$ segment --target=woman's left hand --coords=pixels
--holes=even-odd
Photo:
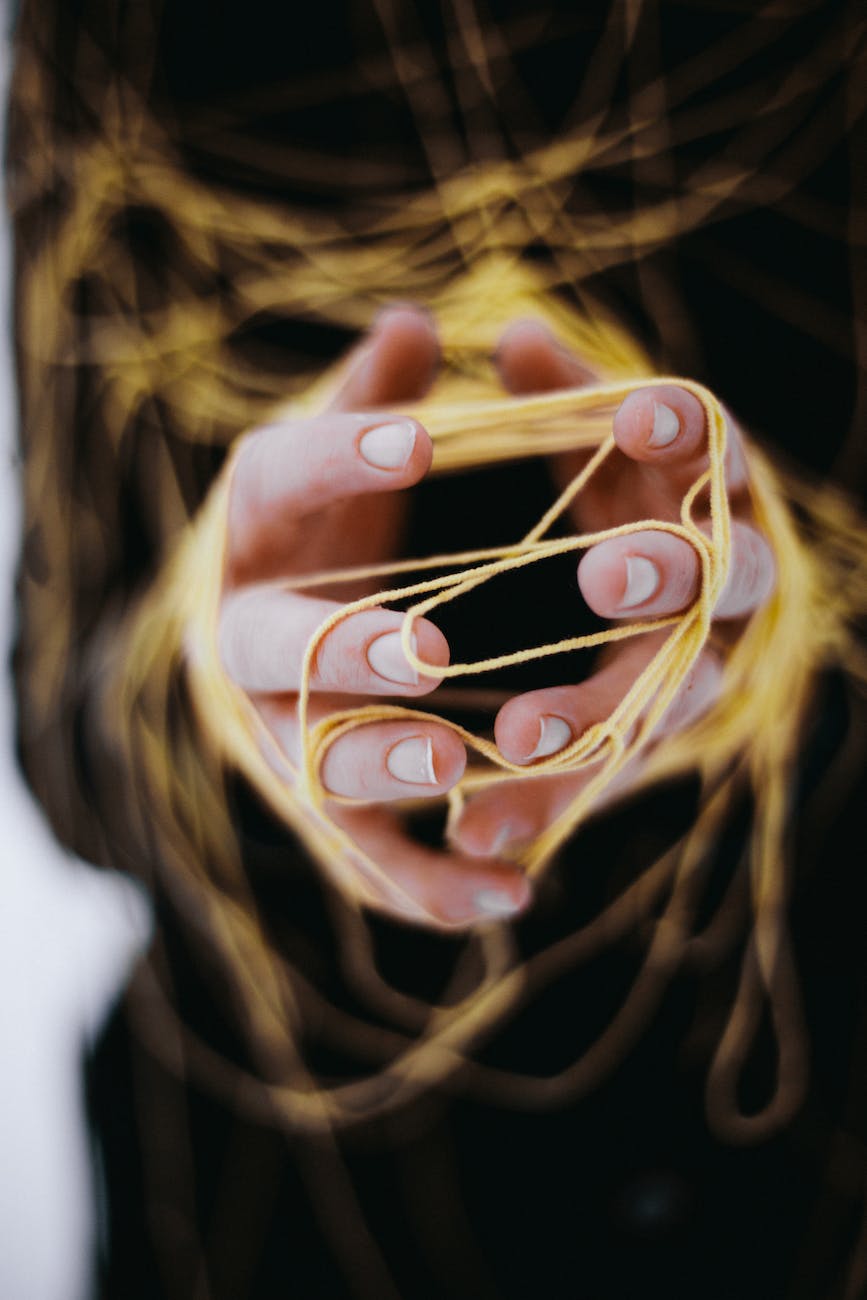
[[[641,519],[679,520],[682,496],[708,464],[704,409],[694,395],[675,384],[636,390],[619,407],[612,422],[616,448],[586,486],[573,508],[574,523],[581,531],[597,531]],[[501,709],[495,721],[496,744],[507,760],[527,765],[559,751],[612,712],[657,651],[668,629],[613,643],[595,674],[579,684],[540,689],[512,698]],[[589,607],[606,619],[632,621],[674,614],[688,607],[699,591],[700,573],[696,552],[686,541],[666,532],[648,529],[599,543],[584,554],[577,569],[580,589]],[[462,852],[481,857],[514,855],[559,816],[594,773],[590,768],[581,773],[493,785],[469,800],[453,832],[454,843]],[[752,521],[743,433],[729,416],[726,480],[732,512],[732,560],[728,580],[715,608],[715,619],[724,620],[731,636],[770,595],[776,578],[772,551]],[[519,321],[506,330],[496,356],[503,384],[516,395],[542,392],[593,383],[593,373],[538,321]],[[706,647],[655,733],[655,738],[686,727],[713,704],[719,691],[721,664],[714,652]],[[586,458],[580,453],[558,457],[553,468],[563,487],[577,473]]]

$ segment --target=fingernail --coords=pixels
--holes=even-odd
[[[554,716],[543,716],[540,721],[540,734],[538,742],[534,750],[528,757],[528,761],[536,758],[548,756],[563,749],[572,740],[572,731],[568,724],[561,718]]]
[[[401,643],[401,633],[393,632],[377,637],[368,647],[366,653],[368,664],[378,676],[391,683],[418,685],[419,675],[406,658]],[[410,645],[414,654],[418,654],[416,637],[413,632],[410,636]]]
[[[666,404],[659,402],[653,402],[654,411],[653,426],[651,434],[648,440],[648,446],[658,448],[667,446],[676,438],[680,430],[680,421],[676,411]]]
[[[477,855],[493,858],[500,858],[511,861],[517,861],[532,841],[532,836],[521,827],[510,821],[501,826],[484,854]]]
[[[499,829],[489,847],[488,852],[489,856],[494,857],[500,855],[512,838],[514,833],[514,825],[510,822],[506,822]]]
[[[388,752],[386,759],[386,766],[391,775],[402,782],[425,785],[437,785],[438,781],[434,768],[432,743],[430,739],[420,736],[406,738],[394,745]]]
[[[406,465],[412,453],[416,437],[416,426],[408,421],[400,421],[379,425],[367,431],[359,442],[359,450],[363,458],[373,467],[385,469],[397,469]]]
[[[660,583],[660,574],[655,564],[649,559],[643,556],[630,556],[625,558],[626,576],[626,586],[618,607],[620,609],[630,608],[643,603],[655,593]]]
[[[507,892],[493,888],[485,888],[478,891],[474,897],[474,902],[477,912],[484,916],[494,918],[502,918],[512,915],[521,910],[523,902],[517,901]]]

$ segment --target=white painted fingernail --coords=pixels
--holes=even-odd
[[[485,888],[478,891],[474,897],[475,909],[484,916],[495,918],[502,918],[513,914],[521,909],[522,904],[515,901],[511,895],[503,891],[492,888]]]
[[[675,410],[666,404],[659,402],[653,402],[654,414],[652,431],[648,441],[648,446],[658,448],[667,446],[676,438],[680,430],[680,420]]]
[[[536,758],[548,756],[563,749],[572,740],[572,731],[568,724],[561,718],[554,716],[543,716],[540,721],[540,734],[538,742],[534,750],[528,757],[528,761]]]
[[[378,676],[391,683],[418,685],[419,675],[406,658],[401,643],[401,634],[397,632],[382,635],[369,644],[366,653],[368,664]],[[413,632],[410,636],[410,645],[414,654],[417,654],[417,638]]]
[[[416,426],[407,420],[379,425],[367,431],[359,442],[359,450],[363,458],[372,466],[383,469],[397,469],[406,465],[412,453],[416,437]]]
[[[630,608],[643,603],[655,593],[660,583],[660,575],[656,565],[645,556],[629,556],[625,558],[626,576],[626,586],[618,607],[620,609]]]
[[[386,766],[391,775],[401,782],[424,785],[438,785],[438,780],[434,769],[432,743],[430,739],[420,736],[406,738],[394,745],[389,751],[386,758]]]

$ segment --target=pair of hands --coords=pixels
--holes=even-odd
[[[433,459],[430,439],[418,421],[388,414],[388,408],[421,399],[435,378],[440,356],[435,326],[427,314],[411,306],[387,309],[350,359],[344,384],[328,412],[312,418],[278,422],[248,434],[236,460],[229,499],[229,532],[219,635],[224,668],[251,700],[291,760],[301,757],[296,700],[306,646],[318,625],[350,597],[344,587],[336,600],[282,590],[276,578],[381,561],[394,553],[404,517],[407,490],[424,477]],[[326,753],[320,775],[326,791],[359,800],[359,807],[333,804],[328,812],[399,887],[401,902],[383,898],[381,907],[395,916],[452,929],[518,914],[530,900],[529,884],[508,856],[554,821],[589,778],[587,772],[489,786],[466,804],[448,850],[438,851],[414,842],[387,805],[390,801],[442,796],[463,774],[467,756],[459,737],[442,725],[404,720],[363,725],[337,739]],[[673,385],[632,392],[612,421],[616,448],[571,508],[577,529],[594,532],[645,517],[677,521],[683,494],[707,464],[704,409],[690,392]],[[659,648],[664,631],[613,644],[598,671],[580,684],[536,690],[510,699],[495,718],[495,741],[505,758],[522,765],[558,751],[612,711]],[[584,554],[577,569],[582,596],[598,615],[613,620],[665,616],[687,608],[698,592],[700,573],[696,553],[688,543],[666,532],[646,530],[597,544]],[[322,641],[311,679],[310,722],[370,697],[419,698],[436,688],[439,678],[416,675],[400,649],[401,612],[371,608],[342,621]],[[743,436],[730,419],[726,472],[733,519],[731,571],[714,613],[733,629],[770,596],[776,567],[768,543],[752,525]],[[538,322],[520,320],[507,329],[497,351],[497,367],[505,389],[517,395],[593,383],[593,374]],[[722,666],[706,648],[656,732],[657,737],[685,727],[714,703]],[[417,654],[428,664],[446,666],[450,648],[433,622],[416,622]],[[582,454],[557,456],[552,471],[564,484],[579,471]]]

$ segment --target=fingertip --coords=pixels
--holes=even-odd
[[[502,333],[494,357],[496,366],[507,389],[516,393],[540,392],[563,387],[574,387],[592,382],[594,377],[591,371],[561,343],[546,322],[536,317],[522,317],[510,323]]]
[[[412,473],[411,483],[416,483],[425,477],[431,468],[433,457],[433,441],[427,429],[417,420],[412,420],[416,430],[416,438],[412,457],[410,462]]]
[[[515,805],[507,794],[494,796],[490,799],[477,797],[469,802],[452,833],[452,843],[462,852],[475,859],[497,860],[513,864],[517,855],[529,845],[538,832],[538,826],[526,816],[526,809]]]
[[[500,877],[495,884],[486,884],[476,891],[473,902],[477,913],[477,923],[481,925],[514,919],[526,910],[532,900],[532,889],[528,880],[523,874],[515,872],[507,878]]]
[[[466,753],[464,745],[457,736],[446,728],[428,726],[415,733],[395,732],[384,750],[384,762],[386,773],[398,783],[392,792],[399,797],[405,785],[422,787],[421,793],[433,795],[445,793],[462,777],[466,764]]]
[[[676,460],[692,456],[702,448],[705,438],[705,416],[703,407],[694,394],[676,384],[647,386],[630,393],[621,404],[613,418],[613,432],[616,444],[623,453],[631,458],[649,463]]]
[[[430,691],[442,682],[442,676],[435,670],[449,666],[450,650],[447,639],[438,627],[427,619],[418,619],[413,626],[417,658],[425,665],[418,683]]]
[[[432,383],[440,364],[441,350],[435,318],[429,309],[413,302],[397,302],[384,307],[375,319],[372,329],[372,350],[369,358],[366,379],[369,392],[367,403],[407,401],[423,396]]]
[[[392,301],[384,305],[376,312],[370,327],[370,335],[379,338],[391,330],[397,330],[402,333],[409,331],[417,331],[420,336],[438,338],[436,320],[432,310],[425,304],[406,299]]]
[[[657,615],[673,613],[688,606],[697,594],[700,577],[700,570],[696,552],[687,542],[666,532],[655,530],[640,530],[633,534],[601,542],[587,551],[578,565],[578,583],[583,597],[594,613],[603,618],[629,618],[641,613]]]
[[[626,584],[626,576],[623,560],[618,550],[601,543],[585,551],[577,567],[578,585],[585,602],[598,617],[610,617],[617,608]]]
[[[721,692],[724,670],[722,661],[713,650],[706,648],[688,674],[680,690],[662,718],[656,733],[659,737],[684,730],[704,715],[716,702]]]
[[[517,696],[507,701],[498,711],[494,725],[494,738],[500,752],[510,763],[525,763],[539,740],[539,728],[538,711],[530,707],[525,697]]]
[[[477,862],[467,864],[466,878],[461,885],[437,902],[435,909],[440,920],[450,928],[464,929],[504,922],[516,919],[526,910],[532,900],[531,884],[518,868],[505,866],[492,866],[484,872],[480,871]]]
[[[411,401],[424,395],[434,380],[440,361],[440,345],[435,321],[430,311],[416,304],[398,302],[383,307],[373,321],[368,332],[355,347],[346,362],[345,379],[333,400],[331,409],[346,412]]]
[[[522,316],[508,323],[501,332],[495,352],[495,358],[498,360],[516,350],[523,351],[529,348],[540,347],[547,350],[553,345],[560,346],[550,327],[541,318],[530,316]]]
[[[384,487],[396,488],[415,484],[427,474],[432,463],[433,449],[430,436],[422,424],[412,417],[385,414],[363,420],[356,439],[356,450],[366,469],[374,469],[382,474]]]
[[[431,728],[428,734],[431,742],[431,757],[438,790],[443,792],[454,786],[462,777],[466,768],[467,756],[465,746],[458,736],[446,727]]]
[[[495,721],[495,739],[501,753],[508,761],[523,765],[552,755],[564,749],[574,738],[572,724],[557,712],[559,697],[556,692],[542,691],[516,697],[506,703],[499,712]]]
[[[654,549],[642,533],[633,536],[633,548],[627,551],[619,541],[599,544],[586,552],[578,566],[578,584],[585,601],[594,613],[603,618],[623,617],[645,605],[660,593],[663,583],[663,574],[657,555],[641,554],[638,548],[643,540],[647,551]]]
[[[413,725],[391,722],[362,724],[338,737],[327,749],[321,764],[320,775],[324,787],[330,794],[367,802],[391,801],[442,796],[462,777],[466,764],[466,751],[460,739],[445,727],[421,723]]]
[[[732,526],[732,554],[728,577],[714,612],[716,618],[735,619],[749,616],[770,598],[777,584],[777,563],[774,553],[767,540],[756,528],[741,521],[735,521]]]

